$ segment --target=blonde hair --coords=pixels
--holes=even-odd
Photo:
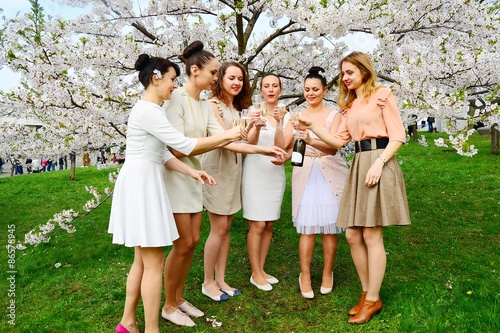
[[[341,110],[351,107],[353,102],[357,97],[355,91],[350,91],[342,80],[342,63],[347,62],[355,66],[360,70],[362,76],[363,92],[363,97],[369,96],[373,92],[379,88],[376,86],[377,76],[373,64],[369,56],[362,52],[354,51],[339,61],[339,92],[337,104]]]

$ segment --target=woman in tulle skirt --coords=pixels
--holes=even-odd
[[[317,235],[321,234],[323,251],[323,261],[322,282],[320,290],[322,294],[329,294],[333,287],[333,267],[338,244],[337,235],[343,231],[336,224],[343,187],[347,177],[348,169],[345,161],[337,152],[308,131],[304,131],[299,134],[307,143],[303,167],[294,167],[292,182],[292,215],[294,225],[300,235],[299,252],[301,272],[299,276],[299,285],[302,297],[313,298],[314,294],[311,279],[311,264]],[[325,106],[323,102],[323,98],[328,89],[325,77],[320,73],[324,71],[321,67],[312,67],[304,81],[304,96],[308,104],[307,108],[302,111],[303,115],[328,132],[335,133],[341,122],[341,114]],[[285,131],[285,140],[288,145],[293,145],[293,128],[290,122]]]

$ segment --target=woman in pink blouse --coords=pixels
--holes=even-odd
[[[386,264],[386,257],[383,240],[383,227],[391,225],[410,225],[410,220],[404,180],[398,163],[394,155],[405,141],[405,131],[397,105],[396,99],[389,88],[376,85],[377,77],[370,58],[362,52],[353,52],[340,61],[339,97],[337,103],[342,111],[343,119],[337,133],[333,136],[309,120],[301,118],[298,129],[308,128],[327,144],[336,149],[346,145],[350,140],[354,140],[356,153],[344,191],[336,226],[347,228],[346,238],[350,246],[352,256],[362,287],[362,294],[358,304],[349,311],[349,323],[358,324],[368,322],[373,315],[383,309],[379,294],[385,272]]]

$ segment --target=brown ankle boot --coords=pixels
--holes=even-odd
[[[383,306],[381,301],[379,297],[379,299],[375,301],[365,300],[367,299],[364,300],[362,305],[359,309],[357,314],[349,319],[348,322],[354,324],[360,324],[368,322],[372,317],[373,315],[377,313],[381,310]]]
[[[351,316],[352,316],[356,315],[364,300],[367,293],[367,291],[363,291],[359,300],[356,306],[355,306],[349,310],[348,314]]]

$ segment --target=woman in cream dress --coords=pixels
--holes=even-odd
[[[194,251],[200,239],[200,231],[203,203],[202,186],[188,177],[167,170],[166,181],[175,221],[179,234],[179,238],[173,242],[173,247],[166,259],[164,275],[166,299],[161,313],[164,318],[178,325],[193,326],[194,322],[188,318],[184,321],[177,321],[171,315],[180,310],[192,317],[200,317],[205,314],[183,298],[184,285],[190,268]],[[188,137],[197,138],[209,137],[221,133],[223,129],[213,112],[209,102],[200,99],[201,90],[210,90],[217,79],[218,63],[213,54],[203,49],[203,42],[195,41],[186,48],[183,53],[188,81],[184,87],[176,90],[173,94],[166,110],[167,117],[175,128]],[[243,153],[258,153],[282,157],[283,151],[276,147],[261,147],[245,144],[231,143],[220,147]],[[196,156],[188,157],[175,149],[171,149],[174,155],[194,169],[198,170],[202,169],[200,157]]]
[[[230,231],[233,215],[241,209],[241,192],[242,154],[225,149],[217,149],[203,155],[202,160],[203,170],[213,174],[219,185],[215,187],[203,186],[204,206],[208,213],[210,220],[210,233],[206,241],[204,251],[204,260],[205,278],[202,287],[203,294],[215,301],[227,300],[229,296],[237,296],[241,294],[239,290],[228,285],[225,280],[226,264],[229,252],[230,240]],[[226,62],[221,65],[218,72],[218,78],[212,89],[210,101],[214,114],[223,128],[233,128],[233,121],[241,119],[241,110],[249,108],[251,101],[251,89],[247,74],[243,66],[235,62]]]

